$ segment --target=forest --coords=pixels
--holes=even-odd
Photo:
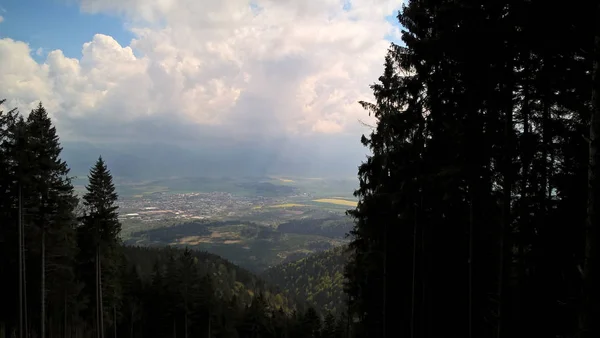
[[[392,43],[383,62],[383,75],[371,86],[374,100],[359,102],[377,121],[360,140],[371,153],[358,169],[357,208],[347,211],[354,219],[342,281],[346,306],[335,315],[311,307],[301,308],[289,296],[309,297],[310,292],[270,291],[228,267],[209,269],[207,260],[189,250],[158,249],[159,255],[126,255],[127,250],[120,241],[114,187],[109,170],[101,158],[91,169],[86,193],[80,201],[74,195],[67,164],[60,159],[60,146],[55,128],[41,104],[25,118],[14,109],[0,114],[0,338],[9,337],[161,337],[449,337],[600,337],[600,308],[598,244],[600,185],[598,177],[600,121],[600,1],[577,1],[554,6],[543,0],[476,1],[458,0],[409,0],[396,17],[402,28],[402,43]],[[237,291],[220,291],[219,270]]]
[[[291,262],[285,262],[264,271],[260,275],[265,281],[280,288],[282,293],[290,299],[303,300],[308,306],[312,306],[324,313],[331,313],[340,317],[345,316],[347,297],[343,289],[344,278],[343,274],[345,265],[348,259],[348,248],[344,244],[332,249],[302,257]]]
[[[118,218],[117,196],[111,173],[101,157],[91,168],[85,194],[79,199],[74,191],[67,163],[60,159],[61,149],[58,134],[41,102],[26,118],[15,109],[0,112],[0,274],[0,337],[138,337],[311,337],[317,335],[325,337],[344,337],[347,322],[286,297],[251,273],[215,255],[187,249],[161,248],[143,248],[123,245],[120,237],[121,225]]]
[[[344,237],[352,226],[352,220],[338,217],[328,217],[330,218],[314,219],[305,218],[297,220],[292,220],[278,225],[277,230],[283,233],[313,234],[335,238]]]
[[[484,1],[411,1],[406,4],[397,17],[403,28],[401,44],[392,44],[385,58],[383,74],[372,87],[375,101],[361,103],[378,120],[371,133],[361,139],[373,154],[359,168],[358,208],[349,212],[357,220],[352,235],[350,263],[346,266],[346,291],[350,299],[350,312],[357,317],[356,336],[378,337],[599,337],[600,311],[597,244],[600,183],[598,179],[600,116],[600,2],[575,1],[561,7],[537,0]]]

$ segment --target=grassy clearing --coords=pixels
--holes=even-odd
[[[303,207],[306,205],[294,203],[283,203],[285,204],[272,205],[268,207],[273,208],[281,208],[298,207]]]
[[[357,202],[348,200],[331,198],[322,198],[324,199],[319,199],[313,200],[314,202],[325,203],[347,206],[355,207],[357,204]]]

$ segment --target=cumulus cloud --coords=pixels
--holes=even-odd
[[[108,35],[97,34],[84,44],[80,58],[67,58],[60,50],[48,51],[44,63],[33,61],[28,44],[8,38],[0,40],[0,92],[25,111],[42,99],[55,120],[63,139],[157,139],[164,124],[163,136],[172,140],[201,140],[202,136],[240,140],[254,139],[329,140],[344,134],[359,138],[364,129],[357,120],[370,121],[356,101],[371,98],[369,86],[381,74],[384,55],[389,43],[384,37],[397,35],[399,29],[384,19],[399,10],[402,0],[227,0],[79,0],[81,11],[121,16],[135,38],[124,46]]]
[[[0,22],[1,24],[4,20],[3,16],[1,14],[0,16]]]

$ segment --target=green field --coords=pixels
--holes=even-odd
[[[177,247],[187,247],[207,251],[221,256],[245,268],[258,272],[280,263],[291,255],[306,254],[331,248],[347,242],[342,236],[332,237],[315,234],[280,231],[276,228],[246,221],[206,222],[194,222],[182,224],[172,221],[159,222],[144,228],[143,224],[128,221],[123,224],[124,228],[124,239],[126,243],[134,245],[151,246],[160,246],[169,245]],[[331,221],[317,219],[313,221],[324,227],[332,226]]]
[[[148,246],[160,246],[169,245],[181,247],[187,246],[217,254],[253,271],[260,271],[294,257],[330,248],[347,242],[345,235],[351,228],[352,222],[345,214],[346,210],[356,206],[357,201],[352,195],[354,180],[327,180],[316,178],[282,177],[250,178],[175,178],[141,182],[115,181],[121,199],[133,201],[141,199],[152,201],[152,193],[198,193],[223,192],[238,196],[254,197],[261,196],[266,199],[256,199],[256,205],[235,209],[233,213],[211,214],[210,221],[202,221],[191,219],[162,219],[156,220],[122,219],[122,237],[125,243]],[[121,209],[121,213],[137,212],[134,207]],[[79,179],[77,187],[81,190],[85,183]]]

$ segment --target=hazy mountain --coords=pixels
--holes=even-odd
[[[139,180],[179,176],[201,176],[205,177],[246,176],[284,175],[310,177],[352,177],[356,175],[357,168],[363,156],[348,156],[344,152],[326,154],[311,151],[310,147],[287,149],[278,144],[266,145],[236,145],[225,147],[199,146],[187,147],[164,143],[145,144],[137,143],[112,143],[96,144],[80,142],[78,143],[64,143],[62,158],[70,165],[73,176],[85,176],[96,159],[101,155],[106,161],[114,176]]]

